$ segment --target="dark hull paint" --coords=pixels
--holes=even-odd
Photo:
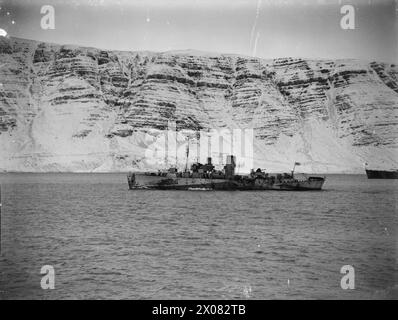
[[[366,169],[366,172],[368,179],[398,179],[398,171],[392,171],[374,170],[370,170]]]
[[[128,176],[129,189],[146,189],[169,190],[238,190],[242,191],[247,190],[267,190],[290,191],[312,191],[321,190],[325,180],[324,178],[315,177],[311,177],[306,180],[301,180],[301,181],[293,179],[271,183],[270,180],[262,179],[243,180],[223,179],[195,178],[171,178],[156,176],[150,176],[143,174],[132,174]]]

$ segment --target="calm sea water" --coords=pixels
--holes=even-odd
[[[2,221],[2,251],[0,259],[0,298],[69,299],[91,298],[132,299],[296,299],[397,298],[397,216],[398,180],[368,180],[362,175],[329,175],[323,192],[278,192],[150,191],[144,190],[128,191],[125,174],[1,174],[3,200]],[[52,265],[55,269],[55,290],[42,290],[40,270],[43,265]],[[340,269],[343,265],[352,265],[355,270],[355,290],[342,290]]]

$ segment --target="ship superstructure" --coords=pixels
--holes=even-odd
[[[277,190],[294,190],[298,191],[313,190],[321,190],[325,181],[325,177],[311,176],[301,179],[294,178],[294,168],[291,173],[275,174],[269,174],[260,169],[253,170],[247,175],[235,174],[236,162],[236,157],[232,155],[228,155],[226,160],[226,164],[222,170],[215,170],[212,160],[209,156],[205,165],[198,162],[192,164],[190,170],[185,169],[182,173],[175,168],[171,168],[167,171],[163,171],[139,173],[128,173],[128,184],[130,189],[150,189],[173,190]]]

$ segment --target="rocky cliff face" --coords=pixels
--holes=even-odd
[[[301,171],[314,172],[363,172],[363,163],[368,162],[371,167],[385,168],[398,167],[398,68],[394,65],[375,62],[370,63],[351,60],[336,61],[292,59],[288,58],[269,60],[229,55],[213,55],[197,52],[169,52],[165,53],[104,51],[97,49],[55,45],[26,40],[0,38],[0,170],[25,171],[115,171],[140,170],[164,165],[161,149],[164,144],[156,132],[167,128],[169,121],[176,121],[178,130],[203,130],[229,128],[253,128],[255,137],[254,165],[272,170],[289,170],[296,160],[302,163]],[[179,165],[185,164],[185,140],[177,136]],[[149,149],[152,161],[147,161]]]

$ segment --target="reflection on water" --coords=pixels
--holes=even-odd
[[[197,299],[348,298],[393,298],[397,293],[396,241],[398,180],[368,180],[362,175],[332,175],[327,177],[324,192],[288,192],[266,191],[260,192],[170,191],[128,190],[125,174],[1,174],[0,178],[3,194],[2,231],[2,255],[0,259],[0,299],[23,298],[51,299],[66,298]],[[340,267],[351,264],[355,269],[355,290],[343,291],[340,286]],[[40,286],[40,270],[43,265],[52,265],[55,269],[55,290],[42,290]]]

